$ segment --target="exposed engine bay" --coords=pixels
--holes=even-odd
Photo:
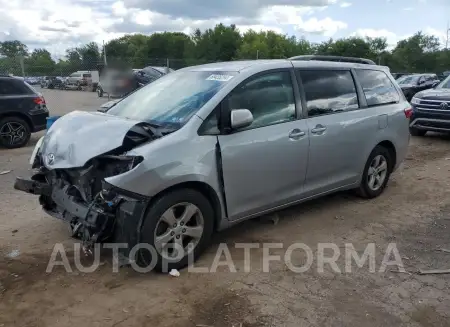
[[[135,125],[124,135],[122,145],[107,152],[96,156],[90,159],[81,167],[51,169],[45,138],[41,149],[38,149],[32,161],[33,175],[29,178],[16,178],[15,188],[32,194],[39,195],[39,201],[44,211],[54,217],[67,221],[70,225],[72,236],[82,240],[85,251],[89,252],[95,243],[109,241],[129,244],[130,249],[139,239],[138,228],[149,201],[146,197],[116,188],[105,182],[105,178],[119,175],[131,170],[141,163],[144,158],[140,156],[127,155],[128,151],[140,145],[161,137],[169,132],[150,124],[141,122]]]

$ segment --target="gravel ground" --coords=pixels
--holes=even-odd
[[[62,242],[68,249],[73,243],[63,223],[47,216],[41,211],[36,198],[13,190],[14,177],[27,174],[29,156],[39,135],[34,135],[28,147],[14,150],[0,150],[0,171],[13,170],[0,177],[0,326],[188,326],[212,326],[216,327],[247,326],[450,326],[450,274],[432,275],[418,275],[418,269],[450,269],[450,253],[436,250],[443,248],[450,249],[450,199],[447,195],[450,183],[450,138],[434,134],[423,138],[412,138],[408,156],[401,170],[395,173],[385,193],[375,200],[365,201],[347,193],[336,194],[278,212],[279,221],[276,225],[266,221],[250,221],[217,235],[215,243],[196,265],[209,268],[213,262],[219,243],[227,243],[237,272],[231,273],[225,265],[214,273],[193,273],[183,270],[178,278],[154,273],[140,274],[127,267],[113,274],[111,261],[106,254],[102,265],[94,273],[68,272],[57,266],[51,274],[45,272],[54,243]],[[336,265],[343,271],[345,266],[343,254],[346,243],[352,243],[360,255],[369,243],[376,243],[376,272],[370,272],[368,264],[360,268],[353,264],[351,272],[335,272],[327,265],[322,273],[317,270],[316,255],[311,269],[303,273],[294,273],[282,262],[271,262],[269,272],[263,272],[262,248],[251,250],[251,272],[245,271],[243,250],[235,248],[235,243],[283,243],[283,249],[270,249],[271,254],[283,255],[290,244],[303,242],[316,252],[319,242],[335,243],[342,251]],[[43,90],[52,114],[62,114],[74,109],[94,109],[107,100],[97,98],[95,93]],[[378,272],[388,243],[396,243],[407,273],[399,273],[396,267],[388,267],[385,272]],[[295,251],[291,261],[300,266],[306,259],[303,251]],[[20,254],[11,259],[6,254]]]

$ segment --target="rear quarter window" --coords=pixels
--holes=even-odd
[[[34,94],[33,90],[24,83],[23,81],[11,79],[12,80],[0,80],[0,95],[21,95]]]
[[[356,69],[356,75],[363,89],[366,99],[368,107],[397,103],[401,100],[398,92],[394,85],[388,77],[385,72],[376,70],[372,70]]]

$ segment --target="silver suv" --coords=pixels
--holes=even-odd
[[[31,178],[17,178],[14,188],[40,196],[40,204],[47,213],[70,223],[73,236],[80,238],[86,246],[108,240],[128,244],[128,249],[120,249],[121,258],[130,259],[128,251],[139,243],[147,243],[147,248],[132,252],[137,256],[130,258],[146,265],[153,263],[159,270],[183,267],[206,248],[214,232],[242,221],[333,192],[353,189],[366,198],[375,198],[383,192],[391,174],[403,161],[408,149],[411,108],[387,68],[366,62],[334,62],[301,57],[288,60],[264,60],[225,62],[185,68],[168,74],[117,102],[106,113],[74,111],[57,120],[35,147],[31,160],[35,173]]]

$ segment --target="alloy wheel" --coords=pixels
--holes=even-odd
[[[163,213],[156,226],[154,234],[154,243],[156,250],[161,256],[170,261],[180,259],[194,250],[194,249],[200,241],[203,235],[204,225],[204,218],[199,208],[195,204],[184,202],[172,206]],[[182,254],[177,252],[182,249]]]
[[[0,129],[0,137],[3,141],[2,143],[10,145],[10,146],[21,143],[26,137],[26,128],[21,123],[17,122],[8,122],[1,126]]]
[[[386,178],[388,171],[388,166],[386,158],[382,155],[376,155],[373,159],[369,167],[367,177],[368,187],[373,191],[379,190],[382,186]]]

